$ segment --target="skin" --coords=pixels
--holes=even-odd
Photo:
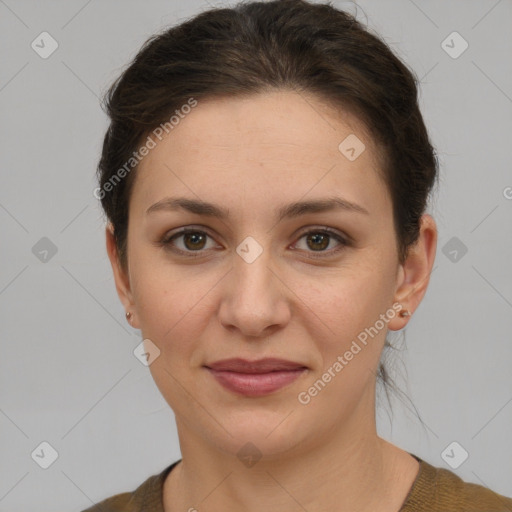
[[[244,97],[202,101],[140,162],[129,207],[128,266],[125,272],[119,262],[111,227],[107,225],[106,240],[118,294],[126,310],[132,313],[131,325],[159,348],[160,354],[149,367],[156,384],[175,415],[183,461],[171,472],[164,485],[165,512],[186,511],[194,507],[202,511],[240,510],[321,511],[325,510],[398,511],[418,472],[419,464],[411,455],[377,436],[375,413],[375,378],[387,331],[402,329],[410,318],[395,315],[307,405],[298,402],[298,394],[311,386],[350,348],[352,341],[397,302],[413,314],[426,292],[436,252],[437,228],[431,215],[422,216],[420,236],[403,265],[399,265],[390,196],[378,168],[378,150],[358,119],[329,107],[316,97],[286,90]],[[245,397],[224,389],[202,365],[231,356],[252,359],[279,357],[301,363],[309,369],[290,385],[264,397]],[[293,201],[334,196],[342,197],[365,208],[369,214],[337,210],[276,221],[274,210]],[[204,200],[229,208],[229,219],[222,220],[184,211],[161,211],[146,215],[148,207],[170,195]],[[158,243],[167,235],[192,226],[209,234],[204,241],[184,236],[174,239],[174,246],[191,254],[203,251],[199,258],[176,254]],[[354,240],[344,247],[331,236],[326,246],[303,235],[327,226]],[[349,134],[355,134],[367,147],[355,161],[348,160],[337,147]],[[249,264],[235,250],[248,235],[256,239],[264,252]],[[248,468],[236,454],[249,441],[263,454],[256,464]]]

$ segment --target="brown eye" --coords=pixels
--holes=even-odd
[[[320,230],[310,230],[302,235],[299,240],[306,239],[306,252],[313,253],[322,253],[317,256],[315,255],[312,257],[327,257],[332,255],[345,248],[350,243],[341,236],[338,233],[327,228],[324,228]],[[325,250],[330,244],[333,239],[338,243],[338,247],[331,250]]]
[[[206,232],[198,230],[186,229],[165,238],[161,241],[161,245],[169,249],[179,253],[194,257],[199,256],[209,248],[205,247],[208,238],[211,238]],[[180,248],[175,241],[181,239],[183,240]]]
[[[183,234],[183,238],[184,244],[187,249],[196,250],[204,248],[205,238],[206,240],[205,234],[198,232],[191,232]]]
[[[330,237],[329,235],[322,233],[315,233],[307,235],[307,239],[308,247],[316,249],[325,249],[329,245]]]
[[[178,254],[190,257],[199,257],[214,247],[206,247],[208,238],[213,239],[209,234],[201,230],[193,229],[188,228],[180,231],[170,236],[165,237],[160,243],[165,248]],[[321,228],[323,229],[311,230],[302,235],[299,240],[306,239],[306,248],[298,248],[310,254],[314,258],[328,257],[342,250],[351,244],[347,240],[336,232],[328,228]],[[330,250],[326,250],[331,244],[333,240],[337,242],[338,246]],[[181,239],[181,248],[177,242]],[[311,253],[319,253],[318,255]]]

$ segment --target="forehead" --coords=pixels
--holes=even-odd
[[[316,196],[332,193],[335,189],[354,202],[365,202],[367,209],[385,209],[387,205],[374,203],[387,198],[386,186],[382,180],[377,149],[362,123],[355,117],[330,106],[313,96],[291,91],[277,91],[243,97],[218,98],[200,102],[186,115],[160,141],[153,135],[156,145],[141,161],[138,168],[132,197],[136,207],[148,206],[168,194],[184,194],[232,204],[242,190],[248,204],[255,206],[257,201],[275,204],[295,200],[309,193]]]

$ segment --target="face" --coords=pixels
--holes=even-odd
[[[160,352],[149,368],[162,395],[174,411],[180,431],[234,455],[248,440],[269,456],[289,450],[302,450],[349,426],[363,433],[373,427],[375,376],[387,330],[402,328],[406,320],[398,317],[396,301],[406,295],[405,268],[398,264],[391,199],[378,167],[377,150],[357,119],[332,110],[315,97],[282,91],[247,97],[201,102],[140,162],[129,207],[128,272],[123,275],[115,264],[112,241],[110,251],[121,300],[133,314],[132,326],[140,328],[150,353],[156,346]],[[289,360],[303,367],[280,388],[251,395],[225,387],[206,366],[220,360],[237,357],[252,361],[269,357]],[[178,198],[207,202],[225,213],[224,218],[181,207],[172,208],[164,201]],[[341,206],[329,209],[295,208],[290,215],[278,216],[291,203],[338,199]],[[340,151],[340,143],[354,134],[366,147],[355,160],[350,150]],[[362,146],[352,143],[357,154]]]

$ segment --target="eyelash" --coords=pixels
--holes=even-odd
[[[326,227],[324,227],[307,231],[301,234],[297,241],[310,234],[323,234],[331,237],[341,244],[338,248],[328,251],[306,251],[313,253],[322,253],[311,257],[315,258],[324,258],[331,257],[352,244],[348,240],[344,238],[335,231]],[[159,242],[159,245],[174,252],[193,258],[200,257],[208,250],[201,249],[196,251],[186,251],[177,248],[172,245],[173,240],[181,236],[188,234],[201,234],[213,238],[207,232],[197,229],[187,228],[164,238]]]

